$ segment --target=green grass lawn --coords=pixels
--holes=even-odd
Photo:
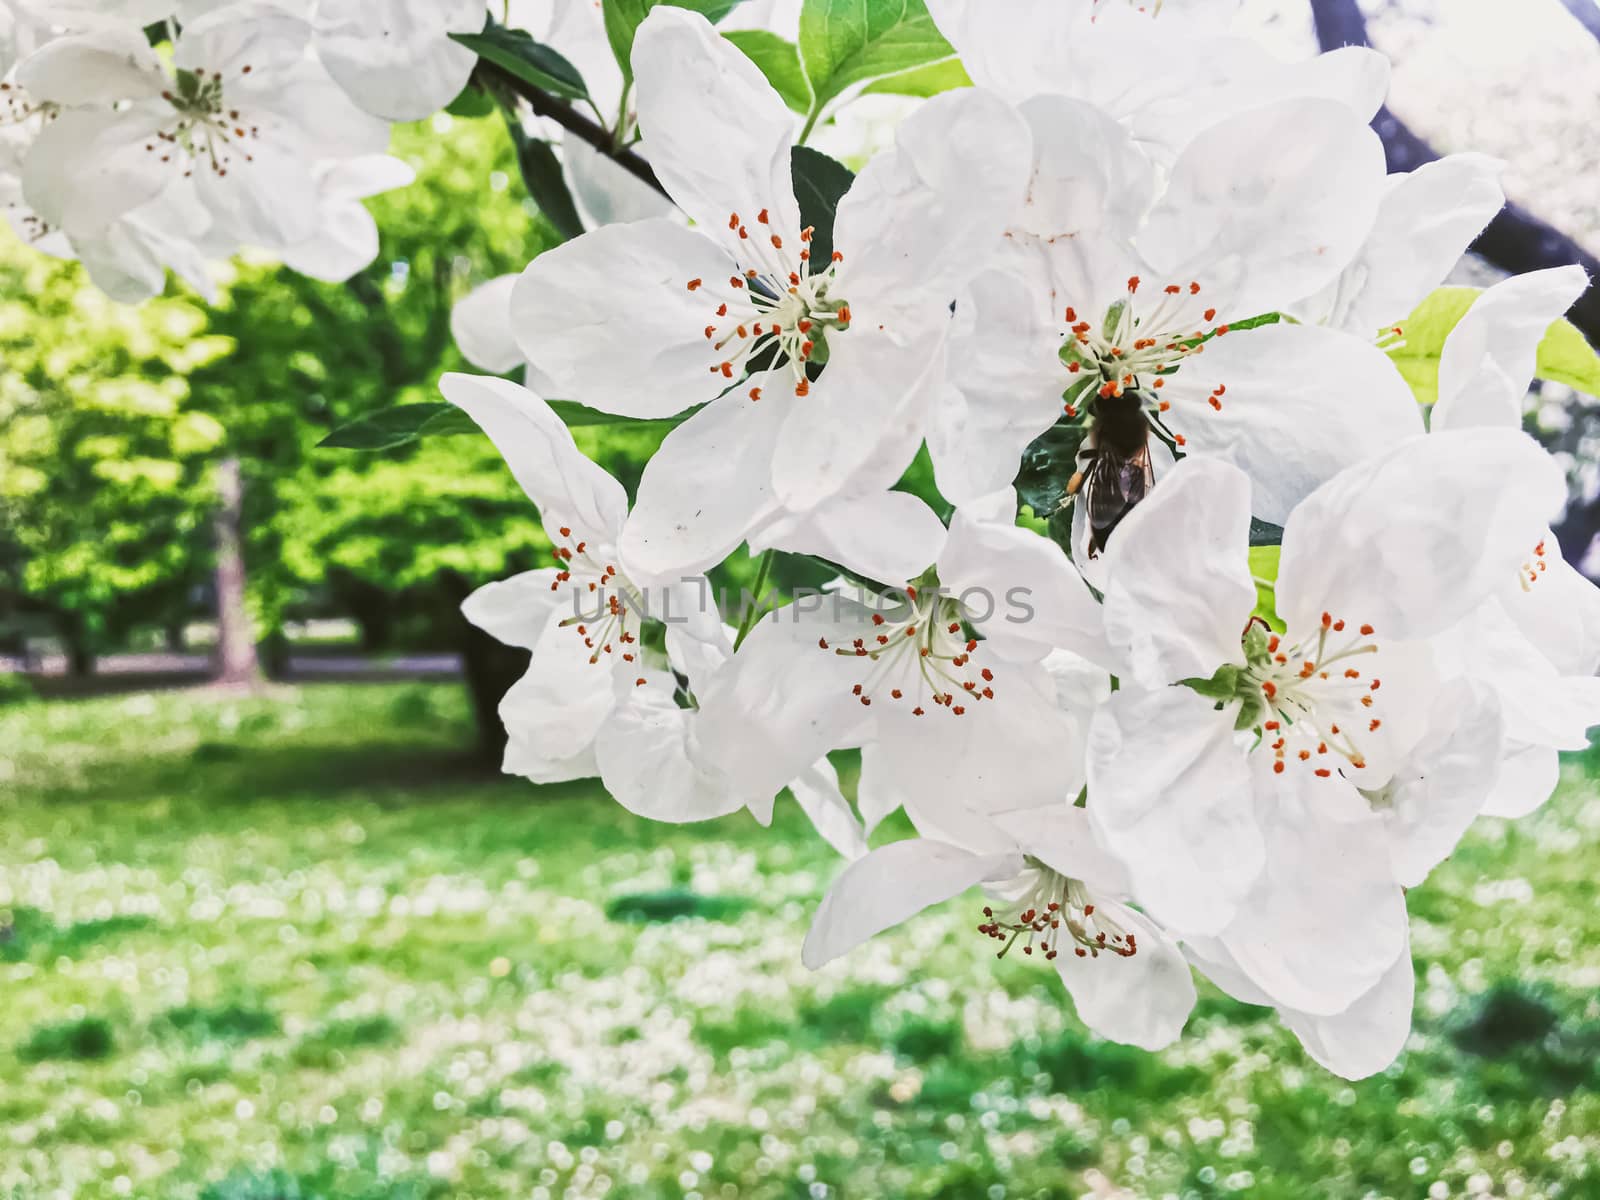
[[[194,692],[0,708],[0,1197],[135,1197],[278,1200],[468,1197],[1212,1197],[1600,1197],[1600,795],[1579,761],[1546,811],[1517,825],[1483,821],[1456,858],[1411,896],[1419,989],[1415,1037],[1389,1074],[1352,1086],[1319,1070],[1271,1018],[1205,989],[1184,1041],[1163,1055],[1144,1055],[1088,1036],[1049,970],[1029,960],[997,962],[974,926],[977,897],[948,905],[813,976],[798,961],[809,912],[837,863],[787,804],[770,832],[743,816],[676,831],[634,820],[587,784],[545,789],[474,773],[464,701],[453,686],[327,687],[249,699]]]

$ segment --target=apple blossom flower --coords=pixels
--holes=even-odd
[[[1588,730],[1600,721],[1600,590],[1563,559],[1554,534],[1546,527],[1533,534],[1525,557],[1502,577],[1494,595],[1452,633],[1449,672],[1486,687],[1500,699],[1506,715],[1507,747],[1499,786],[1483,807],[1487,814],[1515,818],[1535,810],[1552,794],[1559,780],[1559,751],[1585,749]],[[1549,328],[1586,290],[1590,282],[1583,268],[1569,267],[1516,276],[1489,289],[1474,303],[1447,339],[1439,362],[1439,393],[1431,414],[1433,436],[1474,427],[1519,430],[1540,344]]]
[[[728,635],[708,606],[706,581],[689,579],[648,593],[633,582],[615,548],[628,505],[620,484],[580,452],[560,419],[534,394],[505,380],[452,374],[440,381],[443,393],[485,430],[540,513],[555,549],[557,564],[480,587],[462,605],[467,619],[500,641],[532,651],[529,670],[504,698],[499,710],[509,736],[504,769],[540,783],[597,776],[624,808],[653,820],[680,822],[712,819],[747,807],[764,823],[771,822],[775,794],[785,785],[826,839],[848,857],[865,851],[864,833],[839,789],[833,766],[822,755],[765,793],[740,792],[693,754],[698,731],[695,691],[713,681],[732,651]],[[643,627],[650,623],[665,630],[665,655],[647,645]]]
[[[1089,813],[1103,844],[1128,862],[1137,897],[1158,918],[1191,935],[1211,935],[1268,916],[1249,896],[1272,882],[1288,860],[1329,853],[1366,829],[1376,838],[1382,827],[1358,791],[1384,788],[1423,735],[1437,681],[1432,643],[1490,597],[1564,498],[1564,482],[1554,462],[1521,432],[1481,429],[1416,437],[1340,473],[1295,508],[1285,528],[1275,596],[1284,631],[1271,632],[1250,619],[1257,598],[1245,555],[1251,506],[1249,479],[1235,467],[1202,459],[1186,460],[1128,517],[1107,555],[1104,611],[1108,640],[1123,655],[1122,687],[1097,713],[1089,740]],[[1341,954],[1341,983],[1324,981],[1313,990],[1345,1003],[1376,980],[1369,957]],[[1302,871],[1282,882],[1309,906],[1319,890],[1354,886],[1355,876]],[[1342,935],[1383,940],[1383,905],[1357,904]],[[1268,927],[1259,933],[1262,955],[1292,958]],[[1305,819],[1286,819],[1291,796]],[[1350,908],[1331,895],[1327,912]]]
[[[1152,920],[1126,904],[1127,880],[1121,864],[1096,845],[1083,810],[1062,805],[997,814],[991,824],[969,823],[967,840],[953,842],[927,837],[898,841],[872,851],[844,868],[817,909],[801,953],[806,966],[816,969],[932,906],[982,884],[993,897],[976,929],[986,946],[1001,945],[1000,958],[1019,947],[1023,955],[1043,959],[1055,966],[1084,1023],[1106,1038],[1155,1050],[1177,1039],[1197,997],[1188,966],[1174,941]]]
[[[909,463],[921,438],[922,414],[939,381],[950,301],[994,247],[1022,192],[1027,144],[1020,122],[999,100],[971,90],[937,97],[901,128],[896,150],[872,161],[839,205],[831,261],[811,262],[810,231],[802,228],[790,173],[793,118],[757,68],[698,15],[662,6],[641,25],[633,54],[646,152],[663,184],[697,228],[652,221],[603,228],[542,255],[530,265],[513,299],[514,319],[525,353],[565,395],[600,409],[636,417],[660,417],[705,404],[652,460],[640,496],[635,556],[651,570],[669,572],[716,561],[780,509],[806,514],[831,498],[881,491]],[[708,461],[698,446],[742,446],[715,487],[719,520],[701,516],[709,488],[685,471]]]
[[[1070,651],[1085,659],[1108,661],[1098,604],[1059,548],[1014,524],[1015,502],[1010,491],[956,514],[931,571],[920,574],[902,588],[877,593],[864,589],[800,597],[758,622],[728,668],[701,698],[702,750],[745,791],[766,794],[804,764],[833,749],[863,745],[860,802],[869,830],[896,808],[927,795],[1006,795],[1017,806],[1072,799],[1083,786],[1081,739],[1057,698],[1063,689],[1083,696],[1095,693],[1080,677],[1058,687],[1071,673],[1056,652]]]
[[[533,651],[529,673],[508,694],[501,708],[509,728],[528,731],[530,745],[519,747],[520,773],[542,782],[579,777],[570,772],[586,764],[595,736],[630,688],[644,688],[641,636],[645,622],[669,615],[703,634],[710,627],[692,580],[664,590],[655,601],[625,573],[615,547],[629,510],[623,486],[578,450],[569,431],[543,401],[520,386],[495,378],[450,374],[441,379],[441,392],[488,433],[516,480],[541,512],[557,563],[478,590],[466,603],[469,619],[504,642]]]
[[[1013,252],[975,283],[959,304],[951,355],[953,396],[930,417],[929,446],[942,491],[959,501],[1009,481],[1028,442],[1062,418],[1092,427],[1097,406],[1131,398],[1151,428],[1151,445],[1166,462],[1176,453],[1217,457],[1246,469],[1254,483],[1255,516],[1280,525],[1296,502],[1342,468],[1424,428],[1416,404],[1388,358],[1370,343],[1327,329],[1284,322],[1239,330],[1239,323],[1279,311],[1330,283],[1367,239],[1386,181],[1377,137],[1346,108],[1324,99],[1297,99],[1254,110],[1197,136],[1183,150],[1162,183],[1129,134],[1104,113],[1080,101],[1040,95],[1021,106],[1034,138],[1034,167],[1028,197],[1010,237]]]
[[[168,66],[134,25],[99,27],[50,40],[18,67],[18,81],[34,96],[63,108],[36,140],[22,172],[25,197],[42,218],[73,236],[93,237],[180,178],[193,178],[197,195],[224,235],[279,251],[317,235],[321,200],[314,171],[320,161],[382,151],[387,141],[387,125],[357,109],[306,52],[310,31],[305,22],[267,5],[246,3],[219,8],[184,27]]]
[[[1191,962],[1227,993],[1244,1002],[1277,1008],[1281,1019],[1318,1063],[1346,1078],[1361,1079],[1390,1065],[1402,1050],[1411,1027],[1414,973],[1394,886],[1416,887],[1449,855],[1498,785],[1504,726],[1498,701],[1484,688],[1444,689],[1433,700],[1427,730],[1382,789],[1362,792],[1370,811],[1364,813],[1341,793],[1342,819],[1324,825],[1316,812],[1296,844],[1304,853],[1291,859],[1276,891],[1260,887],[1247,902],[1254,913],[1300,912],[1303,928],[1273,931],[1265,956],[1246,943],[1250,927],[1232,927],[1218,937],[1188,937],[1183,947]],[[1317,933],[1319,920],[1361,904],[1378,905],[1387,913],[1382,939],[1336,950]],[[1346,886],[1343,909],[1297,909],[1294,893],[1305,885],[1293,875],[1297,869],[1335,873]],[[1319,946],[1330,961],[1348,951],[1362,964],[1355,987],[1346,983],[1343,959],[1333,980],[1316,979],[1325,964],[1315,956]],[[1293,975],[1273,977],[1271,947],[1284,944],[1306,946],[1313,952],[1297,960]],[[1355,996],[1342,1008],[1337,1004],[1352,992]],[[1392,953],[1392,962],[1384,969],[1381,960]]]

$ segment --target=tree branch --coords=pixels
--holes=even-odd
[[[664,196],[668,195],[647,160],[633,150],[617,147],[610,133],[599,124],[580,113],[569,104],[510,74],[480,60],[480,69],[492,75],[496,84],[525,100],[536,115],[551,119]]]
[[[1517,274],[1577,263],[1585,268],[1593,278],[1600,278],[1600,260],[1569,236],[1515,204],[1505,206],[1471,248],[1496,267]],[[1365,18],[1356,0],[1310,0],[1320,48],[1326,52],[1348,45],[1370,46]],[[1382,139],[1390,172],[1411,171],[1441,156],[1384,106],[1372,123]],[[1568,315],[1593,346],[1600,347],[1600,286],[1592,285]],[[1600,11],[1591,0],[1564,0],[1568,8],[1590,29],[1600,27]],[[1587,19],[1577,11],[1585,6],[1592,16]]]
[[[1563,5],[1577,21],[1597,39],[1600,39],[1600,6],[1592,0],[1562,0]]]

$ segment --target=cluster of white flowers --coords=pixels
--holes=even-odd
[[[1088,1024],[1106,1037],[1153,1049],[1178,1038],[1194,1001],[1193,969],[1242,1000],[1274,1007],[1320,1063],[1355,1078],[1392,1062],[1409,1032],[1413,983],[1405,899],[1480,815],[1521,816],[1542,804],[1600,712],[1600,592],[1563,561],[1549,527],[1565,502],[1563,471],[1520,427],[1540,340],[1589,283],[1577,267],[1514,278],[1479,297],[1443,346],[1423,405],[1387,351],[1504,201],[1494,160],[1463,154],[1392,177],[1370,123],[1387,90],[1387,61],[1356,47],[1289,64],[1227,30],[1235,0],[926,0],[972,83],[911,102],[877,154],[877,131],[835,120],[866,165],[829,195],[798,152],[843,84],[794,112],[750,51],[695,10],[642,3],[619,43],[614,0],[181,2],[108,0],[87,7],[0,0],[7,67],[4,193],[24,234],[80,256],[107,290],[134,297],[160,289],[168,265],[203,285],[208,260],[254,244],[315,275],[348,276],[377,251],[360,197],[404,181],[404,166],[382,157],[389,121],[425,117],[462,91],[480,58],[457,38],[503,21],[575,65],[611,149],[565,138],[562,169],[588,231],[463,300],[452,323],[463,352],[482,369],[527,377],[446,376],[442,392],[486,431],[543,517],[558,561],[476,592],[468,619],[533,657],[503,704],[509,771],[542,782],[597,776],[629,811],[677,823],[748,811],[765,823],[785,788],[848,863],[814,918],[803,958],[818,967],[928,906],[982,885],[973,947],[1050,961]],[[617,418],[673,422],[630,502],[540,394]],[[743,547],[760,556],[758,594],[776,554],[823,563],[836,582],[767,612],[721,610],[707,575]],[[798,25],[807,71],[832,45],[797,5],[749,0],[733,13],[758,40]],[[924,449],[946,513],[896,486]],[[899,809],[920,836],[867,850],[873,828]],[[855,803],[843,795],[829,753],[860,748]],[[662,192],[629,159],[635,133]]]
[[[378,230],[361,200],[412,182],[410,166],[386,154],[391,123],[428,117],[460,95],[480,59],[451,34],[478,34],[492,16],[534,33],[582,68],[594,104],[609,111],[624,103],[622,74],[611,54],[596,0],[310,0],[0,0],[0,202],[14,231],[44,253],[81,260],[95,283],[115,299],[134,303],[160,293],[170,269],[211,299],[217,264],[245,246],[265,251],[303,274],[339,283],[368,265],[379,251]],[[598,221],[654,214],[665,201],[580,142],[565,146],[572,186]],[[760,0],[744,19],[760,23],[775,18],[775,0]]]
[[[624,417],[680,420],[646,467],[634,507],[534,392],[497,378],[448,376],[443,391],[485,429],[544,516],[559,563],[483,589],[466,606],[470,619],[533,658],[502,710],[512,742],[505,769],[540,781],[597,775],[627,809],[663,821],[703,820],[747,808],[764,822],[785,787],[850,859],[814,918],[803,957],[817,967],[931,905],[982,884],[973,945],[1050,961],[1088,1024],[1106,1037],[1154,1049],[1177,1039],[1194,1001],[1193,968],[1239,999],[1274,1007],[1320,1063],[1355,1078],[1392,1062],[1409,1032],[1413,983],[1404,894],[1448,854],[1477,814],[1527,814],[1555,789],[1559,750],[1579,748],[1600,712],[1600,592],[1563,561],[1548,527],[1565,502],[1562,470],[1519,428],[1538,341],[1588,284],[1577,268],[1515,278],[1481,297],[1445,345],[1430,413],[1383,351],[1503,203],[1496,161],[1468,154],[1392,177],[1370,122],[1388,82],[1385,60],[1358,48],[1286,65],[1226,31],[1230,0],[1137,5],[1108,0],[928,0],[975,84],[921,103],[843,195],[827,235],[803,222],[790,167],[797,122],[763,75],[696,13],[658,7],[640,27],[632,55],[644,154],[683,215],[608,225],[543,255],[496,292],[509,347],[497,369],[525,360],[538,390]],[[703,574],[741,547],[821,558],[850,579],[730,631],[709,602]],[[1063,439],[1055,540],[1020,522],[1014,482],[1029,446],[1050,432]],[[893,487],[924,445],[952,517]],[[842,796],[826,755],[860,747],[856,808]],[[871,828],[899,808],[921,836],[865,850]]]

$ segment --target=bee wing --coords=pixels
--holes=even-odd
[[[1153,484],[1153,471],[1148,447],[1143,447],[1131,457],[1124,458],[1109,450],[1102,451],[1085,481],[1084,494],[1090,523],[1097,528],[1109,527],[1121,520],[1131,508],[1145,497]]]
[[[1147,443],[1129,457],[1122,457],[1107,449],[1102,451],[1084,483],[1083,496],[1089,523],[1092,531],[1091,548],[1095,553],[1104,547],[1111,533],[1135,506],[1146,497],[1155,481],[1152,461]]]

